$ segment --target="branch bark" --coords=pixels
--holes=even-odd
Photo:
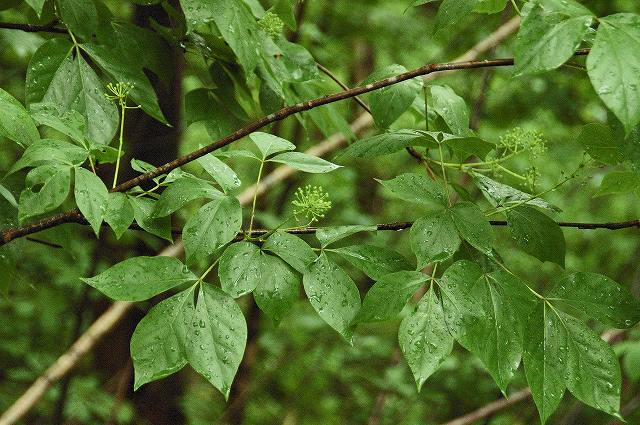
[[[92,350],[96,343],[110,331],[128,312],[133,307],[133,303],[123,302],[115,302],[106,312],[102,314],[78,340],[50,367],[33,383],[31,387],[0,416],[0,425],[12,425],[21,419],[42,397],[52,385],[72,370],[81,358]],[[506,24],[502,26],[461,56],[454,60],[459,61],[468,61],[473,60],[507,38],[517,30],[520,21],[519,17],[515,17]],[[251,186],[238,197],[241,204],[246,205],[251,201],[255,192],[260,196],[272,187],[296,173],[298,171],[286,166],[282,166],[263,178],[260,184]],[[347,140],[343,134],[336,133],[305,152],[317,156],[323,156],[345,144]],[[358,134],[372,125],[373,121],[372,117],[366,113],[359,116],[351,125],[351,132]],[[160,252],[159,256],[180,256],[183,247],[180,241]],[[427,75],[424,79],[429,81],[449,72],[445,71],[438,74]]]
[[[56,27],[57,22],[52,22],[52,23],[45,25],[35,25],[19,23],[0,22],[0,29],[7,29],[18,30],[31,33],[42,32],[55,33],[64,34],[68,34],[67,30],[63,28]]]

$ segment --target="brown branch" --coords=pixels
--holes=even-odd
[[[126,302],[116,302],[92,324],[90,328],[39,378],[33,383],[29,389],[6,410],[0,418],[0,425],[12,425],[21,419],[42,397],[51,385],[69,372],[83,356],[92,350],[99,340],[107,334],[124,317],[134,304]],[[501,42],[516,31],[520,21],[519,17],[514,17],[506,24],[499,28],[455,60],[460,61],[472,60]],[[295,174],[296,170],[287,166],[282,166],[266,176],[258,185],[253,185],[238,196],[240,203],[244,206],[251,201],[255,193],[259,196],[263,194],[273,186]],[[336,133],[305,152],[317,156],[322,156],[338,148],[348,141],[342,133]],[[351,133],[358,134],[373,124],[371,116],[367,114],[362,114],[350,125]],[[180,255],[183,247],[181,241],[176,241],[176,243],[160,252],[158,256],[171,256],[176,257]],[[423,80],[431,80],[448,72],[426,76]],[[73,362],[64,362],[60,359],[71,356]]]
[[[440,425],[469,425],[481,419],[485,418],[531,397],[531,392],[528,387],[513,394],[507,399],[499,399],[484,406],[476,410],[455,419],[442,424]]]
[[[630,228],[640,228],[640,219],[620,222],[563,222],[565,221],[556,222],[559,227],[572,228],[587,230],[605,229],[612,230],[618,230]],[[375,225],[379,231],[400,231],[405,230],[411,227],[413,222],[409,221],[407,222],[397,222],[377,224]],[[250,232],[244,230],[240,231],[232,241],[239,241],[244,240],[246,236],[255,237],[264,235],[273,232],[275,229],[254,229]],[[310,226],[303,227],[285,228],[280,230],[292,234],[314,234],[318,229],[318,227]],[[502,220],[490,220],[489,223],[493,226],[506,226],[509,222]],[[34,241],[56,248],[62,248],[62,246],[44,241],[34,240]],[[145,230],[137,224],[133,223],[129,228],[130,230],[143,231]],[[174,227],[170,230],[173,235],[182,235],[182,229]],[[108,227],[108,224],[103,223],[102,227]],[[89,225],[85,220],[82,224]],[[29,241],[33,238],[27,238]]]
[[[513,58],[491,60],[455,62],[426,65],[408,72],[374,82],[365,86],[354,88],[284,108],[274,113],[253,122],[231,134],[215,142],[122,183],[111,191],[125,191],[195,160],[205,155],[230,144],[274,122],[280,121],[294,114],[370,92],[414,78],[440,72],[496,67],[512,66],[514,62]],[[63,223],[78,222],[83,218],[78,208],[49,217],[21,227],[7,229],[0,234],[0,246],[20,237],[53,227]],[[589,49],[580,49],[574,54],[579,55],[585,55],[589,53]]]
[[[0,29],[7,29],[18,30],[31,33],[40,32],[58,33],[63,34],[68,34],[67,30],[63,28],[56,27],[57,21],[51,23],[46,25],[35,25],[19,23],[0,22]]]

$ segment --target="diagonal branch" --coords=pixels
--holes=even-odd
[[[495,67],[512,66],[514,62],[513,58],[478,61],[455,62],[426,65],[408,72],[374,82],[362,87],[358,87],[284,108],[274,113],[259,119],[223,138],[202,148],[167,163],[116,186],[112,191],[125,191],[186,164],[214,151],[230,144],[270,124],[284,119],[292,115],[345,99],[351,98],[414,78],[440,72]],[[63,223],[78,222],[83,219],[78,208],[49,217],[21,227],[7,229],[0,233],[0,246],[20,237],[53,227]],[[589,53],[589,49],[581,49],[576,51],[576,55],[585,55]]]

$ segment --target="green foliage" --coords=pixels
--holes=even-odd
[[[136,373],[136,388],[148,382],[168,375],[180,369],[188,363],[208,381],[228,397],[233,378],[242,358],[247,336],[246,324],[240,308],[228,295],[213,287],[206,285],[193,287],[169,298],[155,306],[138,325],[131,340],[132,356]]]
[[[640,16],[633,14],[617,14],[600,19],[600,24],[592,50],[587,59],[587,67],[590,78],[596,91],[605,104],[609,107],[623,124],[627,134],[640,122],[640,87],[638,83],[639,76],[634,70],[640,66],[640,54],[636,47],[640,47]],[[612,69],[611,64],[616,64]]]
[[[27,146],[40,139],[40,137],[34,122],[22,105],[6,91],[0,89],[0,135],[16,142],[23,146]]]
[[[523,18],[516,44],[515,59],[515,74],[522,75],[552,70],[560,66],[572,57],[575,51],[580,45],[591,25],[594,17],[589,10],[575,1],[547,0],[534,0],[527,3],[522,10]]]
[[[185,224],[183,231],[183,238],[187,259],[190,261],[204,258],[212,254],[218,249],[233,239],[241,228],[242,214],[240,205],[237,198],[226,196],[212,201],[201,207]]]
[[[230,405],[255,398],[266,405],[257,413],[245,408],[247,423],[283,422],[324,423],[340,414],[335,406],[355,406],[344,421],[356,423],[436,423],[446,419],[421,407],[452,404],[442,397],[476,388],[473,403],[446,411],[469,410],[496,392],[529,386],[542,424],[560,409],[566,392],[602,413],[620,418],[624,389],[637,387],[640,359],[634,326],[640,321],[640,305],[631,286],[638,235],[630,232],[607,244],[596,230],[584,237],[552,218],[617,221],[636,219],[640,182],[640,20],[633,2],[621,0],[614,5],[570,0],[460,0],[357,3],[235,0],[133,0],[137,6],[94,0],[0,2],[0,20],[55,25],[50,36],[0,34],[0,60],[9,70],[0,82],[0,233],[0,309],[17,325],[0,339],[0,360],[9,359],[6,376],[12,384],[29,381],[60,353],[59,336],[71,332],[56,320],[76,307],[98,305],[97,296],[136,303],[144,313],[130,340],[135,388],[183,371],[187,364],[223,395],[197,409],[200,380],[184,379],[187,423],[213,423],[193,417],[224,406],[241,363],[245,361],[240,392]],[[444,51],[450,56],[498,24],[501,12],[522,15],[517,37],[497,47],[499,56],[514,56],[513,70],[488,69],[483,77],[465,69],[493,64],[482,62],[449,66],[458,72],[437,85],[419,76],[398,83],[397,76]],[[334,93],[346,74],[371,113],[372,122],[360,117],[351,125],[353,111],[333,101],[319,108],[309,101]],[[138,423],[126,407],[109,411],[82,406],[69,421]],[[186,259],[148,255],[179,232]],[[173,144],[144,130],[151,125],[143,113],[174,130],[181,143]],[[297,406],[273,418],[285,391],[315,414],[299,419]],[[156,168],[154,155],[131,158],[167,148],[188,156]],[[608,328],[625,329],[629,340],[614,348],[597,335]],[[295,172],[305,173],[290,188],[274,190],[263,203],[258,197]],[[381,398],[394,415],[364,417]],[[392,354],[395,333],[405,361],[397,365]],[[101,394],[100,385],[77,378],[87,392]],[[45,357],[34,345],[53,334]],[[520,423],[526,415],[496,418],[495,423]],[[589,410],[586,423],[605,423],[605,417]],[[295,103],[309,110],[282,120]],[[78,279],[97,290],[79,296]],[[318,135],[330,138],[306,153]],[[337,147],[336,164],[322,157]],[[30,240],[6,242],[45,229]],[[81,330],[86,312],[79,311],[76,329]],[[76,207],[70,219],[57,213]],[[52,276],[49,289],[41,276]],[[55,227],[66,220],[77,225]]]
[[[167,290],[182,284],[197,281],[196,276],[187,269],[179,260],[169,257],[135,257],[117,264],[93,278],[81,279],[86,283],[99,290],[109,297],[117,300],[140,301],[148,299]]]

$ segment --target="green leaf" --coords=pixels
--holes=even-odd
[[[338,161],[344,161],[355,158],[370,158],[394,153],[411,146],[421,146],[435,148],[438,146],[429,135],[422,131],[407,129],[402,129],[358,140],[350,145],[334,158]]]
[[[399,314],[409,300],[424,283],[429,280],[429,276],[417,271],[400,271],[382,276],[378,280],[367,293],[363,301],[362,307],[354,320],[356,322],[376,322],[388,320],[393,318]]]
[[[432,107],[435,112],[440,115],[453,134],[458,135],[467,135],[470,133],[469,126],[469,114],[467,106],[463,98],[457,95],[450,87],[446,86],[433,85],[429,87],[432,98]]]
[[[188,363],[178,340],[174,327],[180,323],[182,306],[193,297],[192,290],[186,290],[179,293],[159,303],[150,309],[138,324],[131,338],[130,349],[135,373],[134,390],[136,390],[145,384],[168,376],[182,369]]]
[[[512,204],[519,204],[523,202],[527,205],[531,205],[542,208],[554,211],[560,211],[560,209],[539,198],[532,199],[533,196],[507,185],[498,182],[478,173],[473,174],[475,184],[483,193],[488,201],[494,206],[508,206]]]
[[[297,236],[281,231],[277,231],[267,238],[262,247],[264,251],[272,252],[281,258],[300,273],[304,273],[308,265],[315,261],[317,257],[312,248],[307,243]]]
[[[263,160],[274,154],[285,151],[291,151],[296,149],[296,146],[290,142],[282,138],[267,133],[255,132],[249,135],[249,137],[256,145],[262,154],[262,158]]]
[[[98,25],[98,12],[93,0],[57,0],[58,11],[65,25],[75,34],[85,39],[89,39],[92,35]]]
[[[623,124],[627,134],[640,122],[640,75],[637,71],[640,67],[640,15],[628,13],[621,13],[601,18],[593,47],[587,58],[587,70],[592,83],[596,91],[602,100]]]
[[[411,105],[418,94],[422,84],[419,79],[415,78],[400,83],[391,85],[372,92],[368,94],[370,109],[377,126],[383,128],[387,128],[401,116]],[[361,83],[361,87],[379,80],[398,75],[407,72],[406,68],[400,65],[394,64],[379,70],[371,74],[366,80]]]
[[[624,139],[615,137],[614,133],[610,127],[604,124],[592,123],[582,127],[581,132],[577,140],[583,147],[588,154],[593,158],[608,164],[618,164],[624,160],[623,150],[624,144]]]
[[[185,119],[188,126],[195,122],[203,122],[208,133],[211,138],[217,140],[237,130],[241,126],[242,120],[238,119],[234,110],[236,108],[240,108],[234,98],[233,86],[230,93],[219,93],[215,95],[216,91],[204,88],[195,89],[185,95]],[[227,84],[233,84],[230,80]],[[226,72],[221,69],[220,73]],[[224,94],[223,101],[220,99]]]
[[[480,158],[485,158],[490,152],[496,148],[496,145],[490,142],[484,140],[476,136],[469,130],[465,136],[455,135],[439,132],[427,132],[433,139],[449,147],[464,159],[474,154]]]
[[[135,221],[141,228],[150,233],[166,240],[172,243],[171,222],[171,217],[156,217],[154,214],[156,207],[156,201],[146,198],[129,196],[128,198],[133,208]]]
[[[484,312],[484,319],[467,321],[463,335],[459,340],[462,345],[472,353],[479,357],[503,393],[506,393],[507,386],[513,377],[520,363],[522,352],[523,327],[525,323],[526,314],[535,306],[536,299],[523,282],[512,275],[501,270],[484,275],[474,282],[468,281],[462,281],[462,285],[477,299]]]
[[[28,146],[40,139],[40,136],[34,122],[20,102],[4,90],[0,88],[0,135],[18,143],[20,146]]]
[[[87,159],[87,152],[83,149],[69,143],[50,139],[43,139],[34,143],[27,148],[20,159],[14,163],[7,173],[8,175],[27,167],[33,167],[51,163],[57,163],[69,165],[80,165]]]
[[[557,316],[546,302],[540,302],[530,314],[525,331],[523,359],[527,381],[531,389],[534,401],[538,410],[542,424],[544,425],[549,417],[558,407],[563,397],[566,386],[564,378],[568,371],[567,358],[565,351],[568,337],[565,329]]]
[[[25,0],[25,4],[26,2],[36,13],[38,17],[40,17],[42,13],[43,8],[46,1],[47,0]]]
[[[214,22],[225,40],[236,55],[246,74],[249,75],[257,65],[258,54],[260,43],[260,34],[255,20],[245,3],[240,0],[180,0],[186,20],[188,32],[193,32],[198,26]]]
[[[90,171],[76,166],[75,171],[75,186],[74,193],[77,206],[90,224],[97,237],[99,234],[108,199],[108,191],[101,179]]]
[[[342,268],[330,260],[323,252],[314,263],[309,266],[303,277],[304,289],[311,304],[323,320],[344,337],[348,342],[352,342],[353,328],[352,322],[360,307],[360,297],[358,289],[354,282]]]
[[[516,41],[515,54],[515,67],[514,71],[516,75],[532,74],[551,70],[560,66],[572,57],[587,33],[593,21],[594,16],[587,8],[572,0],[535,0],[527,3],[522,10],[522,21]]]
[[[84,116],[77,111],[72,109],[67,110],[62,115],[55,109],[44,103],[37,103],[30,106],[30,114],[38,126],[44,125],[52,128],[69,137],[74,141],[78,142],[80,146],[87,146],[87,139],[85,133],[86,124]],[[93,144],[92,150],[101,149],[113,149],[105,145],[97,144],[89,139],[88,143]],[[94,155],[94,151],[90,154]]]
[[[286,152],[274,156],[266,161],[268,161],[285,164],[297,170],[309,173],[327,173],[342,167],[318,157],[300,152]]]
[[[569,374],[566,383],[567,387],[572,394],[582,402],[611,415],[619,417],[621,376],[618,360],[610,346],[581,322],[572,317],[556,311],[567,333],[567,344],[566,351],[568,360],[565,374]]]
[[[487,256],[491,254],[494,241],[494,235],[490,224],[483,212],[477,205],[469,202],[460,202],[452,207],[449,211],[461,238],[465,240],[475,248]]]
[[[446,323],[450,334],[457,339],[463,340],[466,338],[466,334],[469,323],[474,323],[480,320],[485,320],[485,314],[477,300],[470,294],[469,287],[480,278],[482,272],[479,266],[472,262],[466,260],[462,260],[454,263],[446,270],[437,282],[439,289]]]
[[[182,368],[187,362],[199,373],[217,388],[228,398],[230,387],[243,355],[246,343],[247,331],[246,323],[240,309],[233,299],[221,291],[210,285],[201,285],[180,293],[158,304],[139,324],[132,338],[131,348],[136,374],[136,389],[145,383],[164,377]],[[194,306],[194,299],[199,300]]]
[[[21,192],[18,205],[18,217],[20,222],[56,209],[65,201],[69,193],[70,189],[71,176],[70,172],[71,168],[67,165],[54,164],[50,164],[35,168],[28,173],[25,182],[26,188]],[[35,187],[39,190],[34,191]]]
[[[188,261],[200,259],[214,253],[214,251],[232,240],[241,229],[242,217],[242,210],[239,202],[236,197],[227,196],[215,200],[202,206],[198,212],[188,219],[183,229],[183,240],[185,247],[185,251]]]
[[[50,69],[45,68],[33,73],[34,81],[32,85],[43,88],[46,84],[46,91],[39,103],[31,103],[30,109],[38,111],[45,111],[50,115],[56,116],[63,121],[73,110],[79,113],[84,117],[85,137],[95,144],[109,144],[117,131],[119,120],[118,112],[116,106],[104,96],[104,86],[94,71],[81,56],[67,56],[60,64],[53,77],[49,80]],[[41,54],[48,54],[48,48]],[[58,50],[58,45],[51,48]],[[51,68],[56,64],[52,61]],[[60,55],[55,50],[53,54]]]
[[[389,248],[364,244],[365,245],[356,245],[345,247],[335,248],[331,250],[339,254],[354,266],[362,271],[368,276],[373,279],[379,279],[390,273],[414,269],[404,256]]]
[[[404,173],[391,180],[376,180],[386,188],[391,191],[393,195],[403,200],[419,204],[431,205],[435,202],[445,206],[447,201],[445,192],[442,185],[422,174],[412,173]]]
[[[629,290],[603,275],[594,273],[578,272],[563,277],[557,280],[547,299],[551,300],[556,304],[567,306],[585,314],[602,323],[619,328],[629,328],[640,321],[640,304],[633,296]]]
[[[401,350],[412,372],[419,391],[427,379],[432,375],[451,352],[453,348],[453,338],[449,333],[445,321],[442,306],[433,289],[430,289],[423,297],[414,310],[401,321],[398,333],[398,337]]]
[[[200,285],[197,306],[190,301],[184,303],[182,309],[182,321],[177,323],[176,333],[190,365],[208,381],[217,388],[228,398],[233,379],[242,359],[246,343],[247,333],[246,322],[240,308],[230,296],[211,285]]]
[[[542,261],[548,261],[553,262],[563,267],[565,263],[565,244],[564,235],[559,225],[545,214],[530,206],[523,205],[516,208],[506,211],[506,215],[509,232],[519,248]]]
[[[9,189],[7,189],[4,185],[0,184],[0,196],[1,196],[10,203],[13,207],[17,208],[18,204],[14,196]]]
[[[226,164],[217,157],[213,155],[209,154],[198,159],[198,162],[204,169],[220,186],[225,192],[233,191],[241,186],[241,181],[235,172]]]
[[[163,191],[155,205],[154,217],[164,217],[169,215],[181,208],[188,203],[198,198],[217,199],[224,196],[221,192],[216,189],[207,181],[193,177],[181,177],[173,182]]]
[[[612,349],[599,337],[578,320],[554,308],[546,301],[542,301],[534,310],[529,319],[524,347],[525,372],[543,424],[560,403],[565,387],[569,389],[573,395],[584,403],[615,416],[619,416],[619,411],[621,376],[618,361]]]
[[[173,257],[165,257],[161,256],[147,257],[142,256],[128,259],[121,262],[92,278],[81,278],[82,281],[97,289],[112,299],[126,301],[143,301],[179,285],[196,281],[197,277],[179,260]]]
[[[276,0],[271,10],[272,12],[277,14],[290,30],[296,30],[297,24],[296,25],[295,6],[295,0]]]
[[[461,0],[443,0],[438,10],[436,18],[436,25],[435,29],[436,33],[441,31],[448,27],[453,26],[461,22],[461,20],[471,13],[472,13],[476,5],[477,1]]]
[[[631,171],[614,171],[605,175],[598,190],[594,196],[602,196],[614,194],[623,194],[637,191],[640,187],[640,176],[638,173]]]
[[[300,289],[300,277],[289,265],[279,258],[269,255],[261,254],[259,259],[262,278],[258,283],[254,291],[254,298],[257,305],[277,324],[290,310],[299,297]]]
[[[40,46],[31,57],[27,71],[25,85],[25,102],[27,106],[42,101],[58,71],[72,51],[73,44],[65,38],[54,38],[47,41]]]
[[[376,231],[377,229],[377,225],[349,225],[347,226],[330,226],[318,228],[315,235],[320,242],[323,248],[335,242],[357,233]]]
[[[438,262],[443,261],[451,257],[457,250],[461,242],[458,233],[456,226],[450,214],[444,211],[429,214],[415,221],[410,230],[410,241],[412,250],[416,256],[417,260],[417,269],[421,269],[431,262]]]
[[[219,260],[218,273],[222,289],[232,297],[236,298],[246,294],[254,290],[258,284],[265,277],[262,275],[261,260],[261,251],[255,244],[248,242],[239,242],[230,245],[224,252]]]
[[[126,195],[120,192],[114,192],[108,194],[104,215],[104,219],[114,231],[117,239],[119,239],[130,226],[134,220],[134,209]]]
[[[137,38],[132,40],[133,44],[125,44],[119,43],[114,46],[91,44],[81,44],[81,48],[91,57],[93,61],[115,81],[128,83],[134,85],[129,94],[130,99],[141,107],[149,115],[162,123],[168,124],[159,106],[156,94],[142,67],[144,62],[140,59],[146,56],[142,50],[142,44],[134,44],[139,41]],[[103,89],[98,94],[102,96]],[[158,54],[163,53],[158,50]]]
[[[479,13],[493,14],[504,10],[509,0],[478,0],[478,2],[474,9],[474,12]]]

